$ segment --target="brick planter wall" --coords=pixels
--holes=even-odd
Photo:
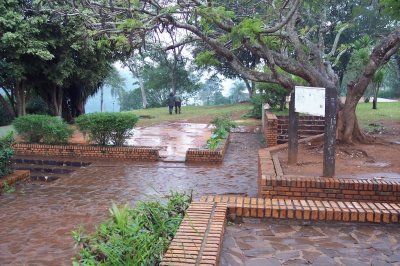
[[[94,158],[106,158],[125,159],[139,161],[157,161],[159,158],[159,152],[157,148],[147,147],[118,147],[100,146],[78,145],[56,145],[34,144],[24,144],[20,143],[13,146],[13,147],[17,155],[33,155],[52,156],[71,157]]]
[[[26,170],[15,170],[12,174],[5,176],[1,177],[0,180],[0,189],[3,188],[5,182],[7,185],[11,185],[21,180],[29,179],[30,177],[30,171]]]
[[[346,200],[364,202],[400,202],[400,182],[391,182],[376,180],[345,179],[333,178],[315,177],[284,175],[281,167],[278,158],[272,155],[268,149],[263,149],[259,151],[259,167],[258,190],[258,196],[266,198],[294,199],[323,200],[331,200],[335,201]]]
[[[221,141],[218,146],[219,147],[215,150],[205,149],[193,148],[189,148],[186,153],[186,162],[202,162],[221,163],[223,160],[228,146],[230,134],[228,134],[227,138],[222,140]]]

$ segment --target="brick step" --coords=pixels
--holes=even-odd
[[[305,130],[299,129],[299,135],[314,135],[324,133],[324,130]],[[278,137],[280,135],[286,135],[288,134],[288,130],[286,129],[280,129],[282,130],[277,130]]]
[[[16,164],[13,168],[20,170],[29,170],[33,176],[35,173],[52,174],[70,174],[74,172],[78,168],[74,167],[70,167],[64,166],[57,167],[45,165],[43,166],[37,165],[21,164]]]
[[[18,164],[24,164],[41,165],[60,166],[81,167],[87,166],[91,164],[90,162],[76,161],[59,159],[57,160],[43,159],[39,158],[35,159],[22,157],[15,157],[13,161]]]
[[[321,130],[323,131],[325,127],[324,125],[308,125],[302,126],[304,125],[299,125],[298,130]],[[278,125],[277,128],[278,132],[284,130],[288,131],[288,126],[286,125]]]
[[[182,222],[176,234],[162,260],[160,265],[219,265],[219,260],[226,221],[227,205],[222,203],[217,203],[211,202],[207,203],[199,202],[193,202],[188,209]]]
[[[291,219],[318,221],[366,222],[375,223],[393,223],[398,224],[400,219],[400,205],[396,203],[349,202],[345,201],[328,201],[306,200],[276,199],[252,198],[248,197],[222,196],[215,195],[213,196],[202,196],[201,202],[210,202],[223,203],[227,204],[228,212],[229,216],[264,218]]]
[[[19,181],[26,180],[24,179],[29,179],[30,175],[30,172],[25,170],[16,170],[11,174],[7,175],[0,178],[0,190],[5,184],[7,185],[11,185]]]

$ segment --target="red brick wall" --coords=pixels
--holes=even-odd
[[[347,179],[317,177],[295,176],[289,176],[279,172],[281,168],[278,160],[272,156],[268,149],[263,149],[259,151],[259,168],[258,193],[259,197],[271,198],[290,199],[329,200],[351,200],[364,202],[368,201],[377,202],[400,202],[400,182],[389,182],[377,180],[369,180]]]
[[[229,140],[229,134],[228,137],[220,142],[217,149],[215,150],[203,149],[193,148],[189,148],[186,153],[186,161],[189,162],[202,162],[221,163],[223,160],[228,146]]]
[[[56,145],[34,144],[15,144],[14,149],[17,155],[31,155],[54,156],[60,156],[92,158],[106,158],[125,159],[141,161],[157,161],[159,158],[159,153],[157,148],[145,147],[114,147],[79,145]]]
[[[267,110],[265,110],[264,119],[265,119],[264,123],[264,127],[263,131],[267,146],[270,147],[274,146],[278,144],[277,140],[278,140],[277,130],[278,128],[278,120],[276,116],[272,113]]]

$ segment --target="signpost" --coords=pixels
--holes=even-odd
[[[294,93],[292,91],[289,107],[289,127],[288,158],[289,164],[297,163],[298,143],[298,114],[301,113],[317,116],[325,116],[324,148],[323,171],[323,176],[329,177],[333,177],[335,173],[335,155],[336,133],[336,119],[337,97],[336,90],[325,90],[325,88],[311,87],[296,86]]]

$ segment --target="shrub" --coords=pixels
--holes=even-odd
[[[29,99],[26,105],[26,112],[29,114],[34,114],[51,115],[51,110],[48,106],[48,105],[40,96],[36,95]]]
[[[251,102],[253,106],[253,108],[251,111],[251,116],[257,119],[261,119],[262,117],[263,100],[262,100],[261,96],[257,95],[255,95],[251,98]]]
[[[68,128],[70,127],[58,117],[54,117],[46,115],[28,115],[16,118],[13,122],[13,125],[19,135],[23,137],[27,141],[31,143],[38,143],[42,141],[47,144],[57,144],[66,143],[72,134],[72,129]]]
[[[13,172],[12,163],[11,159],[14,154],[14,149],[13,151],[12,145],[14,141],[13,134],[13,132],[11,132],[4,136],[4,137],[0,138],[0,177],[3,176],[10,174]]]
[[[170,196],[167,204],[162,204],[159,202],[139,202],[135,209],[126,205],[119,207],[113,204],[110,210],[111,218],[98,226],[96,232],[91,235],[84,232],[84,228],[72,232],[75,243],[81,248],[73,264],[74,265],[158,265],[163,255],[167,249],[177,230],[191,201],[191,197],[185,194],[179,193],[174,193]]]
[[[219,128],[223,128],[227,131],[230,132],[231,129],[236,127],[237,125],[228,114],[224,114],[226,115],[219,115],[215,117],[214,118],[211,122],[217,129]]]
[[[80,116],[75,121],[79,129],[85,134],[89,134],[89,138],[97,144],[100,145],[107,145],[111,144],[117,146],[122,146],[127,138],[132,135],[131,131],[137,122],[139,118],[135,115],[130,113],[93,113]]]

